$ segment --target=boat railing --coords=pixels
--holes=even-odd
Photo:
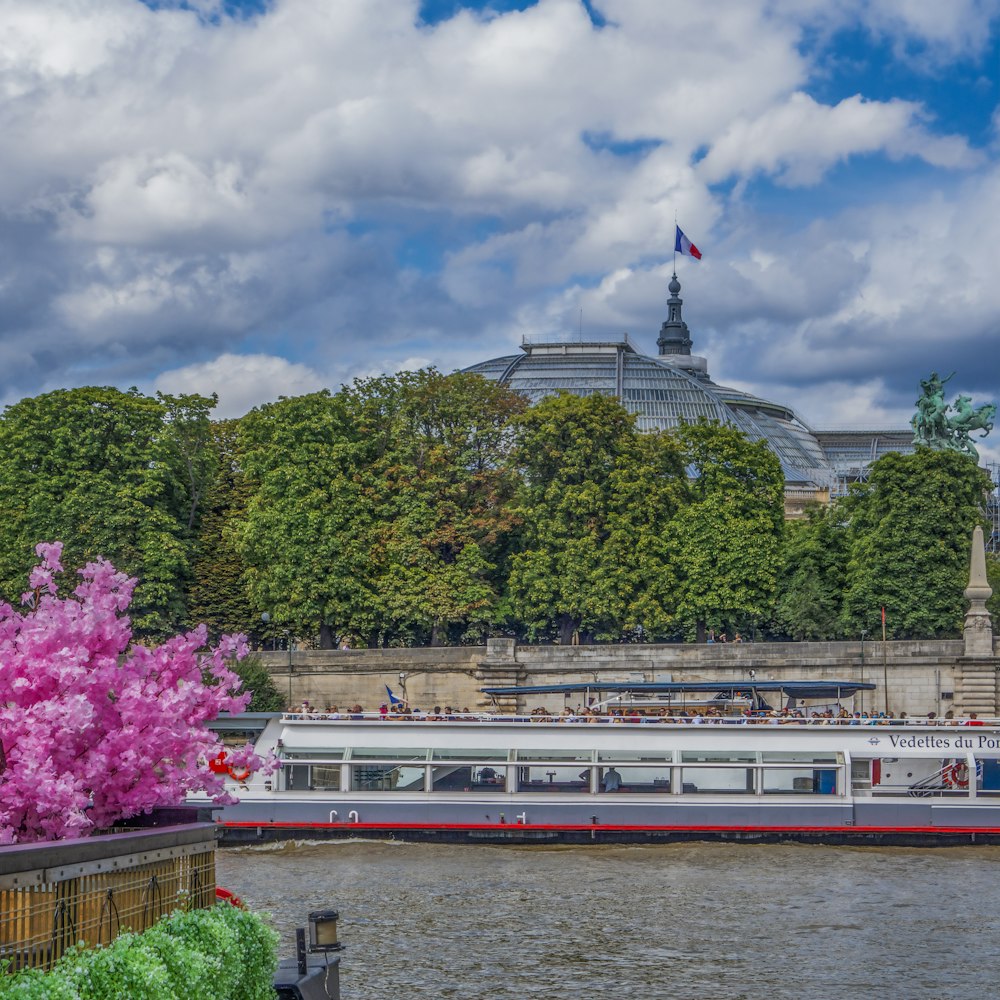
[[[511,723],[584,725],[591,724],[743,725],[770,725],[804,727],[832,726],[845,727],[939,727],[946,728],[970,726],[1000,727],[1000,718],[965,718],[856,716],[848,717],[803,717],[778,713],[750,713],[738,715],[646,715],[574,713],[569,714],[545,713],[516,714],[481,712],[438,714],[430,713],[391,713],[346,711],[338,712],[300,711],[282,713],[282,722],[387,722]]]

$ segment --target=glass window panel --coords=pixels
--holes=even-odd
[[[722,763],[736,762],[743,763],[755,763],[757,759],[756,753],[749,751],[683,751],[681,757],[683,763],[711,763],[715,762]]]
[[[311,769],[311,786],[314,790],[333,791],[340,791],[341,766],[313,765]]]
[[[631,762],[670,763],[674,759],[671,751],[654,753],[614,750],[616,751],[599,751],[597,758],[599,762],[619,762],[626,763]]]
[[[433,760],[492,761],[505,763],[508,759],[508,750],[504,749],[435,749],[431,751]]]
[[[666,793],[670,791],[670,778],[671,774],[669,764],[662,764],[641,767],[621,765],[616,768],[620,776],[620,789],[629,792],[654,793]]]
[[[752,794],[754,790],[753,781],[754,770],[750,768],[720,767],[685,767],[682,771],[682,789],[685,794],[694,793],[717,794]]]
[[[528,792],[574,792],[589,791],[590,783],[590,767],[582,768],[577,764],[570,767],[561,767],[549,764],[538,764],[530,766],[519,766],[518,771],[518,790]]]
[[[492,793],[504,793],[506,768],[483,765],[446,765],[432,767],[432,791]]]
[[[392,748],[354,748],[351,752],[351,760],[382,760],[405,761],[422,761],[427,759],[429,753],[428,749]]]
[[[814,752],[788,752],[764,751],[761,756],[764,763],[819,763],[836,764],[843,763],[843,753],[831,751],[818,753]]]
[[[415,766],[380,764],[374,763],[352,767],[352,791],[401,791],[412,792],[424,790],[425,768]]]
[[[301,759],[316,760],[327,760],[334,761],[343,759],[344,755],[344,749],[318,749],[302,748],[290,749],[286,747],[281,752],[282,759],[295,760]]]
[[[791,768],[763,768],[763,790],[765,794],[836,794],[837,768],[832,767],[803,769]]]
[[[556,762],[561,761],[576,761],[590,763],[593,759],[593,751],[585,750],[545,749],[547,750],[516,750],[516,759],[520,761]]]

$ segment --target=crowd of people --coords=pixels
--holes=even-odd
[[[570,707],[554,712],[543,706],[538,706],[525,715],[516,715],[436,705],[429,711],[403,704],[381,704],[377,713],[369,713],[359,704],[343,708],[331,704],[325,710],[305,703],[285,716],[292,719],[323,720],[361,720],[374,717],[387,721],[463,721],[524,720],[536,723],[686,724],[691,725],[728,724],[885,726],[890,725],[955,726],[959,725],[980,726],[984,725],[975,712],[959,718],[950,710],[940,717],[932,710],[924,716],[910,718],[907,713],[836,710],[777,709],[747,710],[733,714],[715,706],[691,709],[620,707]]]

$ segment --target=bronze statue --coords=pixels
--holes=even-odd
[[[911,421],[914,432],[914,444],[921,445],[937,450],[955,450],[968,455],[978,461],[978,452],[969,435],[972,430],[983,430],[983,438],[992,429],[997,409],[996,404],[987,404],[977,408],[972,408],[970,396],[960,394],[951,407],[945,402],[943,387],[953,377],[953,373],[943,380],[936,372],[932,372],[929,378],[921,381],[923,393],[916,403],[917,411]]]

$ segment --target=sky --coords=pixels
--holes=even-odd
[[[114,385],[151,391],[219,393],[219,416],[236,416],[265,401],[431,364],[444,371],[518,351],[522,338],[629,337],[650,355],[666,312],[675,220],[704,256],[677,260],[686,321],[714,380],[790,405],[814,429],[906,427],[928,372],[956,373],[948,389],[1000,402],[1000,0],[420,0],[2,0],[0,24],[0,405],[65,386]]]

